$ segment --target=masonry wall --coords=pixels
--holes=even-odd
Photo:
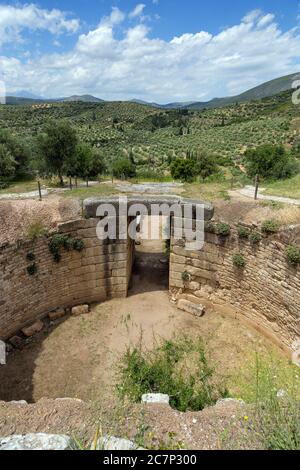
[[[20,329],[59,307],[67,308],[84,303],[100,302],[113,297],[126,297],[128,284],[127,275],[128,244],[126,240],[114,241],[102,241],[97,239],[96,232],[97,218],[72,222],[60,225],[59,231],[84,241],[84,249],[80,252],[63,250],[61,262],[55,263],[49,249],[49,238],[44,237],[32,242],[23,242],[16,245],[8,245],[0,247],[0,339],[5,340]],[[27,253],[34,253],[38,272],[32,276],[27,273],[27,267],[33,263],[27,260]]]
[[[173,240],[171,244],[170,287],[180,295],[191,300],[212,303],[216,305],[230,306],[232,312],[245,318],[279,343],[287,350],[291,351],[293,342],[300,339],[300,268],[293,267],[288,263],[285,252],[286,247],[291,244],[299,244],[300,238],[300,227],[294,227],[274,235],[263,238],[259,245],[253,247],[248,240],[243,240],[238,237],[237,228],[233,226],[231,236],[223,240],[213,234],[207,233],[205,245],[201,251],[192,252],[185,249],[183,240],[177,242]],[[233,265],[232,256],[236,253],[241,253],[245,257],[246,265],[245,269],[237,268]],[[184,282],[182,276],[184,272],[189,273],[190,277],[188,282]]]

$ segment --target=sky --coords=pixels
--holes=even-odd
[[[42,0],[35,3],[20,1],[0,1],[0,79],[8,92],[26,91],[42,97],[54,98],[78,94],[90,94],[106,100],[140,99],[162,103],[177,101],[206,101],[213,98],[238,94],[261,83],[283,75],[300,71],[300,0],[140,0],[62,0],[58,1]]]

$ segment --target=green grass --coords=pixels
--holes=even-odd
[[[300,198],[300,172],[299,174],[289,179],[273,182],[266,184],[262,185],[267,188],[263,194],[275,196],[279,196],[293,198]]]
[[[111,184],[107,183],[103,184],[101,184],[96,186],[92,186],[74,189],[69,191],[65,191],[62,195],[64,197],[68,197],[77,198],[83,200],[87,198],[94,197],[103,197],[113,195],[118,193],[117,189]]]
[[[161,344],[157,344],[155,349],[151,351],[142,351],[141,342],[137,347],[128,349],[123,358],[120,368],[120,382],[117,388],[122,399],[126,397],[135,402],[140,402],[143,394],[152,393],[162,393],[170,396],[170,404],[173,408],[183,412],[190,410],[198,411],[208,406],[215,404],[218,399],[227,395],[227,391],[223,388],[214,371],[208,362],[201,338],[194,340],[187,337],[182,337],[171,340],[164,340]]]

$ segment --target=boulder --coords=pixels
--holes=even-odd
[[[4,438],[0,438],[0,450],[67,450],[71,449],[72,445],[72,441],[70,437],[63,435],[56,435],[39,433],[37,434],[14,435]]]
[[[43,329],[44,325],[42,321],[38,320],[38,321],[31,325],[31,326],[23,328],[22,331],[22,332],[26,337],[30,337],[41,331]]]
[[[169,399],[170,401],[169,395],[157,393],[152,393],[148,394],[144,394],[142,397],[142,403],[149,404],[169,404]]]
[[[143,450],[143,449],[139,447],[133,442],[129,440],[115,437],[110,435],[106,435],[102,437],[97,441],[96,449],[94,449],[92,445],[91,449],[96,450],[103,450],[112,451],[117,450],[121,451],[138,450]]]
[[[89,311],[89,305],[81,305],[73,307],[71,311],[72,315],[77,316],[84,314],[87,314]]]
[[[205,308],[204,306],[200,304],[196,304],[184,299],[180,299],[178,302],[177,307],[182,310],[193,315],[198,317],[202,317],[205,313]]]

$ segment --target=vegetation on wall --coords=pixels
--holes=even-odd
[[[60,262],[61,258],[61,252],[63,249],[67,251],[75,250],[79,252],[83,250],[84,246],[83,240],[79,239],[74,239],[68,235],[62,234],[56,234],[49,240],[49,250],[52,255],[55,262]]]
[[[280,228],[280,223],[274,219],[269,219],[271,220],[267,220],[262,223],[261,228],[262,232],[266,234],[273,234],[278,232]]]
[[[288,261],[291,265],[298,266],[296,265],[300,264],[300,248],[294,245],[291,245],[286,248],[286,254]]]
[[[238,253],[237,253],[233,255],[232,259],[234,266],[240,268],[244,268],[246,266],[246,262],[245,258],[242,254]]]

